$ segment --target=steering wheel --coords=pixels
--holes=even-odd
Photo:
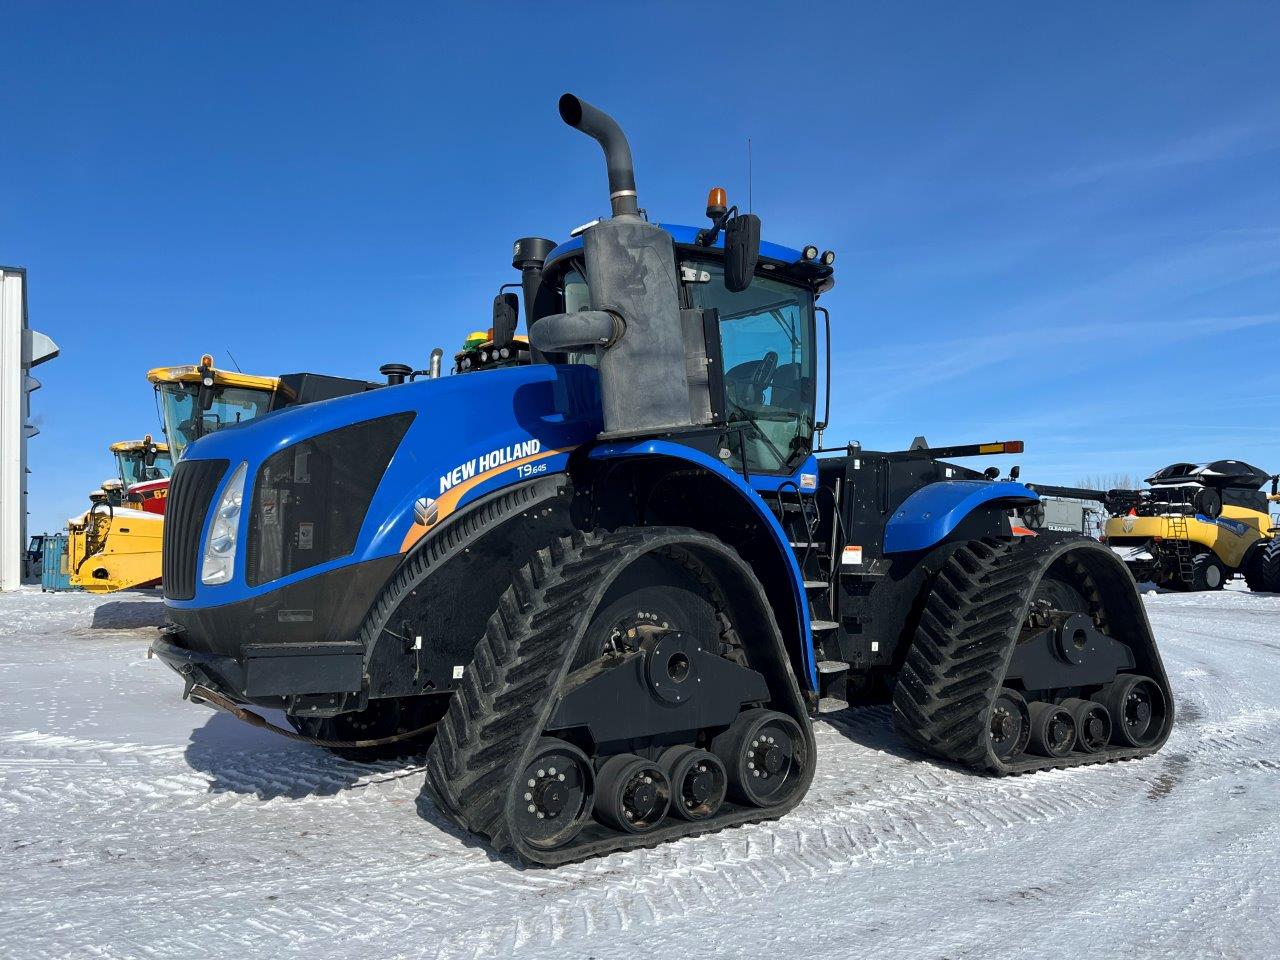
[[[776,351],[768,351],[759,362],[752,374],[750,382],[754,403],[763,403],[764,390],[768,387],[777,368],[779,356]]]

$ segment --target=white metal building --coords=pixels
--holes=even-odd
[[[0,590],[14,589],[20,586],[23,566],[22,559],[26,546],[27,439],[39,432],[30,422],[30,393],[41,385],[28,373],[31,368],[58,355],[59,349],[49,337],[28,327],[26,291],[26,272],[23,268],[0,267]]]

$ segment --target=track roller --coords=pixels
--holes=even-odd
[[[554,849],[572,840],[590,819],[593,805],[595,778],[588,758],[576,747],[562,740],[544,737],[537,744],[522,774],[519,791],[512,798],[512,821],[526,843],[541,849]]]
[[[1159,686],[1150,678],[1135,674],[1121,675],[1099,694],[1099,699],[1106,707],[1113,719],[1113,740],[1134,747],[1145,747],[1156,741],[1165,728],[1167,711],[1165,697]]]
[[[1028,705],[1031,720],[1029,746],[1032,751],[1043,756],[1054,758],[1061,758],[1070,754],[1076,742],[1076,724],[1071,712],[1055,704],[1037,701]]]
[[[727,774],[724,764],[713,753],[691,746],[686,745],[672,747],[665,751],[659,761],[669,780],[672,792],[671,811],[685,820],[700,820],[715,814],[723,802],[727,791]]]
[[[597,780],[598,788],[595,808],[596,816],[602,823],[627,833],[645,833],[657,827],[668,812],[671,796],[671,785],[666,774],[660,766],[634,754],[622,754],[609,758],[600,769]]]
[[[1070,698],[1062,702],[1062,708],[1071,713],[1076,727],[1078,748],[1088,753],[1096,753],[1102,751],[1110,743],[1112,732],[1112,724],[1110,712],[1104,705],[1095,701]]]
[[[743,712],[730,729],[715,739],[711,750],[722,760],[728,773],[729,794],[735,800],[757,806],[766,806],[784,802],[799,785],[806,782],[805,773],[809,763],[805,742],[795,721],[785,715],[761,708]]]

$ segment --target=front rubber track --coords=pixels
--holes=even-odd
[[[746,809],[738,807],[703,821],[671,821],[643,835],[613,834],[603,839],[573,841],[555,850],[540,850],[523,843],[507,821],[510,794],[550,716],[589,619],[616,575],[641,555],[668,547],[694,547],[742,565],[737,553],[717,539],[690,529],[662,527],[576,534],[538,552],[533,561],[519,571],[491,617],[427,755],[426,790],[443,813],[466,830],[485,836],[496,851],[512,850],[525,864],[552,866],[778,817],[794,807],[807,791],[815,764],[810,761],[802,784],[790,801],[771,807]],[[753,667],[765,673],[772,695],[771,707],[792,716],[802,727],[810,758],[817,758],[812,728],[779,631],[761,587],[751,578],[758,596],[751,598],[773,642],[773,650],[746,650]]]
[[[1043,535],[1015,540],[986,539],[967,543],[949,557],[936,576],[895,688],[893,700],[895,727],[913,746],[936,757],[977,770],[1006,775],[1142,757],[1160,750],[1173,724],[1173,698],[1137,588],[1125,565],[1104,545],[1085,536]],[[998,758],[990,748],[989,718],[1039,579],[1060,559],[1078,578],[1101,630],[1133,649],[1138,671],[1152,678],[1162,688],[1169,713],[1165,728],[1152,744],[1139,748],[1112,746],[1098,753],[1056,758],[1021,759],[1010,764]]]

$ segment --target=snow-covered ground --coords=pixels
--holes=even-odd
[[[1280,948],[1280,598],[1232,589],[1219,594],[1149,596],[1147,602],[1176,694],[1178,723],[1163,753],[1143,761],[1002,780],[974,776],[925,761],[896,744],[884,710],[834,712],[818,725],[820,770],[804,804],[783,820],[549,871],[517,869],[445,826],[421,792],[420,764],[357,765],[179,700],[180,683],[160,662],[144,657],[161,611],[155,599],[19,592],[0,596],[0,957],[506,957],[583,958],[677,956],[778,958],[1148,956],[1276,957]]]

